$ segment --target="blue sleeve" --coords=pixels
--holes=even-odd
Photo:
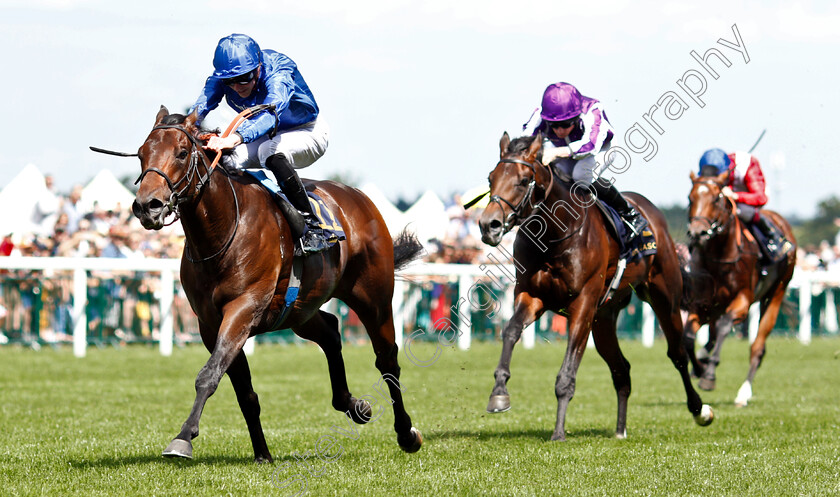
[[[199,97],[189,110],[188,114],[196,111],[198,115],[197,123],[200,124],[207,115],[207,114],[218,106],[224,94],[224,84],[218,79],[211,76],[207,78],[204,88]]]
[[[275,105],[277,115],[282,114],[288,107],[295,87],[294,78],[294,63],[284,64],[267,75],[266,84],[267,95],[262,103]],[[256,117],[249,119],[239,127],[238,132],[245,143],[251,142],[269,132],[276,125],[275,115],[265,110]]]

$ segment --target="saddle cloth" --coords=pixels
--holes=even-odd
[[[628,243],[629,228],[622,220],[619,214],[611,207],[598,200],[596,204],[604,215],[609,227],[615,236],[619,244],[619,259],[626,259],[628,263],[632,262],[645,256],[655,254],[657,250],[656,241],[650,228],[646,226],[641,235]]]
[[[312,192],[307,192],[312,211],[318,218],[329,246],[333,246],[337,242],[346,238],[343,228],[338,220],[325,203],[319,196]],[[243,171],[254,177],[262,185],[271,192],[273,196],[289,201],[272,177],[269,177],[264,169],[247,169]]]

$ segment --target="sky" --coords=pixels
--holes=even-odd
[[[613,1],[601,2],[465,0],[320,0],[316,1],[254,0],[242,2],[147,1],[132,3],[85,0],[0,0],[0,38],[3,42],[2,119],[0,123],[0,188],[30,162],[53,176],[62,193],[107,167],[118,177],[139,175],[138,159],[94,154],[87,146],[134,152],[144,142],[160,106],[182,113],[194,102],[212,68],[213,51],[219,39],[233,32],[250,34],[264,48],[282,52],[296,61],[331,128],[329,151],[300,175],[318,180],[338,174],[355,182],[376,184],[390,199],[413,200],[428,189],[445,198],[487,184],[487,176],[497,161],[502,132],[518,135],[548,84],[562,80],[576,85],[583,94],[600,100],[631,163],[614,178],[619,189],[641,192],[659,206],[686,205],[690,174],[705,149],[748,150],[766,129],[755,150],[768,180],[769,207],[786,215],[813,216],[818,201],[840,194],[837,156],[833,154],[840,89],[840,2],[714,1],[703,2]],[[207,121],[225,127],[230,115],[217,111]],[[706,59],[716,79],[691,53]]]

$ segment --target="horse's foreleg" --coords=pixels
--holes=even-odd
[[[204,406],[209,398],[216,390],[222,377],[241,350],[249,335],[250,325],[255,314],[252,309],[226,313],[218,335],[213,344],[205,341],[205,345],[212,350],[210,358],[198,373],[195,383],[196,395],[192,409],[187,419],[182,426],[181,430],[163,452],[163,456],[192,458],[192,447],[191,440],[197,437],[199,433],[199,422]],[[202,338],[206,340],[208,333],[202,333]]]
[[[304,338],[317,343],[324,353],[327,360],[332,392],[332,407],[338,411],[343,412],[355,422],[361,424],[367,423],[371,417],[371,406],[368,401],[352,397],[347,384],[345,365],[343,359],[341,337],[338,330],[338,319],[333,315],[324,311],[320,311],[303,325],[295,327],[294,332]]]
[[[250,369],[244,352],[240,350],[228,369],[227,373],[234,388],[241,411],[246,421],[255,455],[255,462],[259,463],[268,462],[274,462],[268,448],[260,421],[260,406],[258,397],[252,386]]]
[[[486,412],[493,413],[505,412],[510,409],[510,398],[506,385],[511,375],[510,370],[510,364],[514,347],[521,335],[524,328],[535,321],[543,313],[542,301],[534,298],[523,292],[516,295],[513,315],[502,331],[502,350],[499,362],[494,372],[495,384],[490,396]]]
[[[752,383],[756,373],[761,364],[766,352],[766,341],[768,336],[772,331],[776,323],[781,305],[785,295],[786,289],[786,285],[779,285],[775,290],[771,298],[767,301],[762,302],[761,309],[761,316],[757,335],[750,348],[750,361],[748,373],[746,379],[740,388],[736,396],[735,403],[736,407],[745,407],[752,398]]]
[[[596,349],[609,367],[617,397],[617,412],[616,437],[620,439],[626,438],[626,421],[628,401],[631,393],[630,365],[621,352],[616,333],[616,322],[618,314],[618,310],[626,306],[626,301],[624,305],[617,305],[615,312],[606,312],[602,315],[597,316],[593,324],[593,335]]]
[[[692,366],[691,375],[695,377],[701,376],[705,367],[699,360],[695,352],[696,346],[696,335],[701,325],[699,321],[699,317],[694,313],[689,313],[683,327],[683,345]]]
[[[568,405],[574,395],[575,390],[576,374],[582,358],[593,322],[594,313],[597,302],[600,286],[582,293],[569,308],[569,331],[567,349],[563,362],[556,379],[555,392],[558,402],[555,428],[551,439],[557,441],[565,441],[565,418]]]
[[[709,391],[714,390],[716,385],[716,368],[720,362],[720,355],[724,340],[731,331],[736,322],[741,323],[746,317],[749,309],[750,301],[745,295],[739,294],[730,304],[724,313],[715,321],[713,326],[710,326],[710,341],[713,333],[714,336],[714,346],[710,352],[707,364],[703,373],[698,382],[698,388]]]

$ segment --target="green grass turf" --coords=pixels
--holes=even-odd
[[[360,429],[357,441],[331,431],[331,426],[346,426],[342,415],[331,409],[326,363],[320,350],[310,345],[260,345],[250,360],[256,389],[262,402],[262,423],[276,463],[256,466],[245,425],[227,378],[206,406],[192,461],[164,459],[159,454],[184,422],[193,400],[195,375],[209,355],[199,345],[177,350],[167,359],[150,347],[89,349],[87,358],[76,359],[69,348],[37,351],[6,346],[0,353],[0,495],[294,495],[296,486],[280,490],[271,483],[308,473],[295,456],[315,451],[320,438],[332,434],[340,445],[332,448],[333,462],[310,458],[312,475],[306,479],[307,495],[447,496],[452,495],[533,496],[554,495],[840,495],[840,339],[817,339],[809,347],[785,338],[772,339],[754,387],[755,399],[745,409],[734,408],[733,399],[746,373],[748,344],[731,337],[724,348],[716,391],[700,393],[715,409],[716,421],[706,429],[696,426],[686,408],[681,384],[660,340],[649,350],[634,342],[621,342],[632,368],[633,394],[630,399],[627,440],[614,439],[615,396],[607,368],[594,350],[587,350],[578,375],[576,395],[567,413],[567,443],[549,442],[557,409],[552,387],[565,350],[565,343],[541,343],[534,350],[515,349],[509,386],[513,407],[509,413],[490,415],[485,410],[500,349],[499,343],[476,343],[469,352],[446,348],[436,363],[422,369],[400,356],[406,405],[426,442],[418,454],[405,454],[397,447],[391,411]],[[373,395],[378,376],[370,346],[345,346],[349,385],[355,395]],[[413,347],[417,358],[433,354],[430,343]]]

